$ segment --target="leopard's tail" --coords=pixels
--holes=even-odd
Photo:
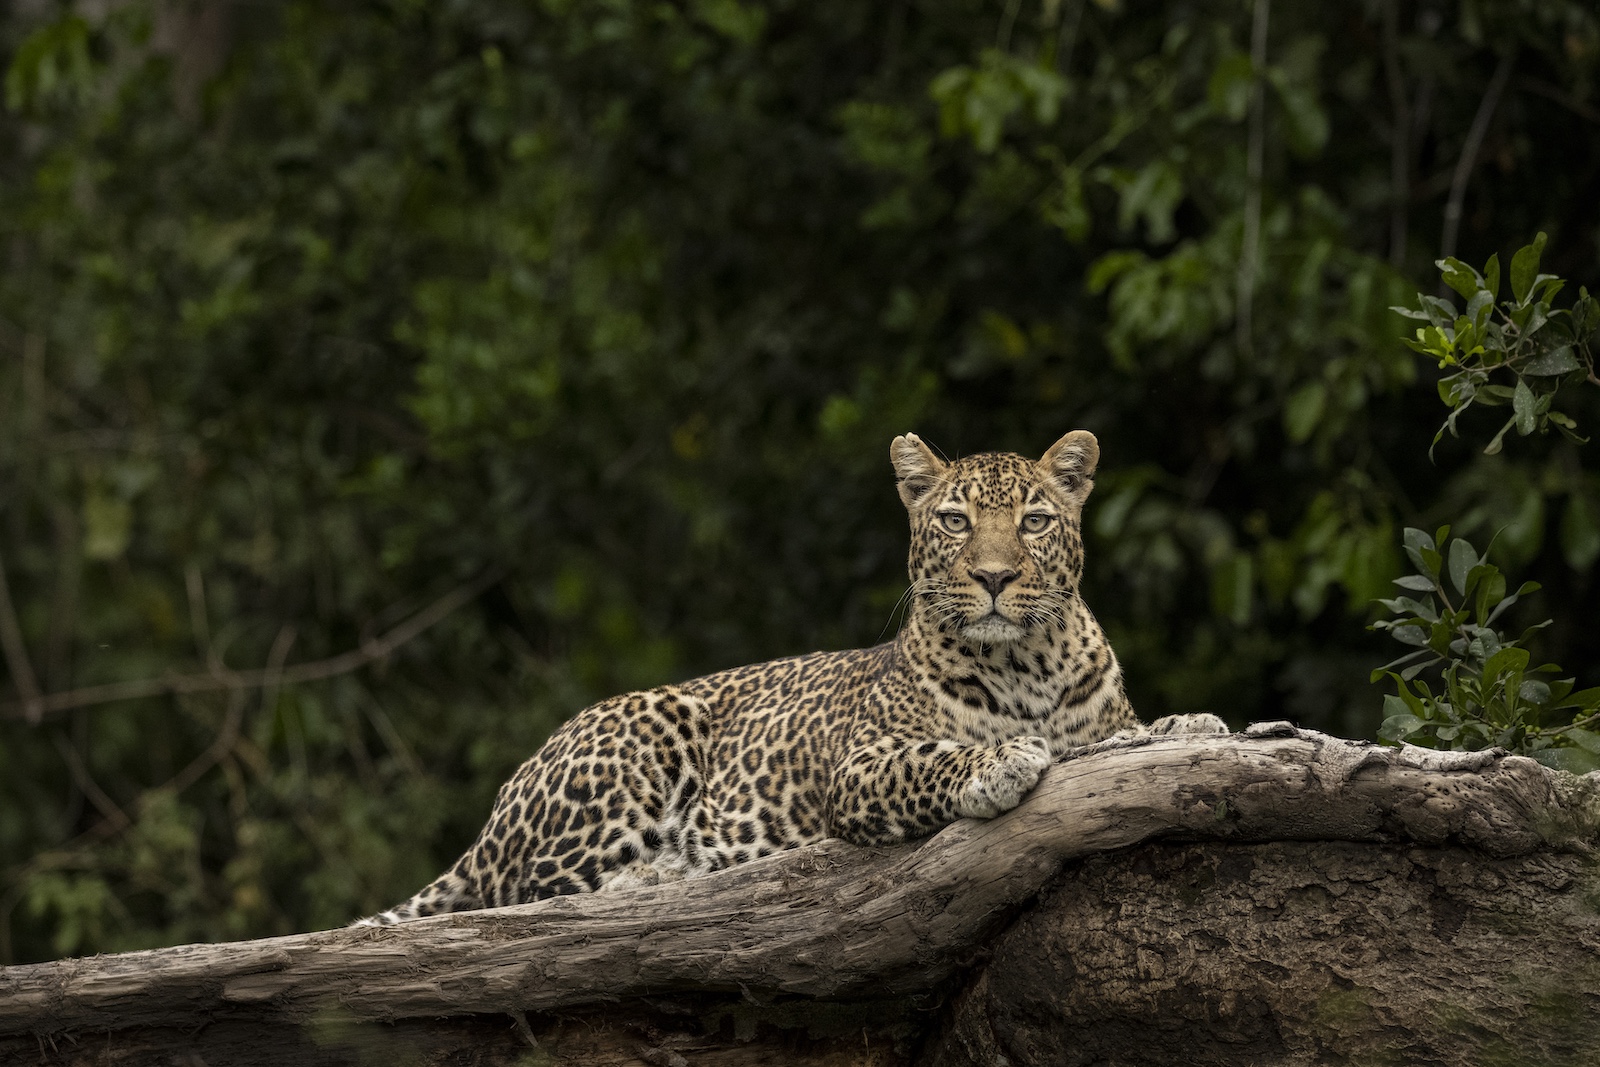
[[[482,909],[488,906],[466,873],[467,856],[408,900],[393,908],[353,922],[354,927],[385,926],[433,915]]]

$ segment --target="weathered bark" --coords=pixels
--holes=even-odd
[[[1244,845],[1157,844],[1089,860],[1049,890],[1001,938],[987,964],[956,998],[951,1023],[925,1062],[930,1067],[1006,1062],[1022,1067],[1123,1063],[1204,1065],[1269,1064],[1279,1067],[1331,1063],[1585,1065],[1600,1063],[1600,882],[1589,859],[1559,852],[1498,859],[1458,847],[1383,847],[1341,842]]]
[[[1316,1062],[1403,1047],[1409,1062],[1460,1062],[1532,1041],[1550,1063],[1600,1045],[1600,920],[1589,848],[1600,825],[1600,775],[1574,780],[1517,757],[1394,750],[1268,726],[1237,738],[1175,738],[1096,748],[1055,766],[1019,809],[995,821],[958,823],[919,847],[867,850],[832,841],[689,882],[362,929],[9,968],[0,972],[0,1058],[20,1054],[50,1062],[165,1062],[180,1051],[213,1062],[345,1062],[402,1048],[421,1062],[510,1062],[533,1051],[550,1063],[884,1062]],[[1570,978],[1560,988],[1538,978],[1551,969]]]

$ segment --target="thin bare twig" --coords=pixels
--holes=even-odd
[[[1076,0],[1069,18],[1062,20],[1058,31],[1057,44],[1054,60],[1055,68],[1064,75],[1069,72],[1072,58],[1084,10],[1087,0]]]
[[[149,792],[153,794],[162,792],[181,793],[231,753],[239,737],[243,722],[243,711],[246,703],[242,688],[235,688],[229,699],[229,704],[223,726],[210,746],[170,779]]]
[[[1392,108],[1390,249],[1389,263],[1398,267],[1403,263],[1407,239],[1408,218],[1411,115],[1398,53],[1398,10],[1400,0],[1387,0],[1383,13],[1384,66]]]
[[[1507,52],[1501,58],[1470,127],[1453,175],[1449,196],[1445,207],[1441,245],[1441,258],[1449,258],[1455,254],[1460,221],[1466,189],[1491,120],[1514,66],[1515,52]]]
[[[1517,79],[1520,89],[1540,95],[1557,103],[1590,122],[1600,124],[1600,108],[1589,105],[1567,93],[1557,86],[1533,77],[1521,77]]]
[[[1265,126],[1265,73],[1270,0],[1254,0],[1251,55],[1253,83],[1251,89],[1247,154],[1247,187],[1244,211],[1242,244],[1237,276],[1236,311],[1236,336],[1241,353],[1247,354],[1252,350],[1253,324],[1253,298],[1258,264]]]
[[[54,738],[55,746],[62,757],[75,784],[108,822],[112,831],[119,830],[131,824],[131,819],[103,790],[93,778],[73,744],[64,735],[57,733]]]
[[[0,648],[3,652],[8,670],[18,694],[23,715],[31,724],[38,724],[43,714],[42,695],[26,649],[6,578],[3,557],[0,557]]]
[[[75,507],[58,500],[50,509],[55,539],[56,571],[54,587],[49,608],[46,640],[40,664],[43,676],[42,686],[53,691],[70,685],[72,660],[83,559],[81,550],[82,536]]]
[[[191,562],[185,568],[185,586],[194,641],[197,654],[207,662],[208,667],[216,668],[215,654],[210,632],[203,576],[198,566]]]
[[[1011,34],[1020,5],[1020,0],[1009,0],[997,31],[996,46],[1001,52],[1008,51]]]
[[[106,684],[37,697],[33,705],[41,716],[81,707],[168,693],[212,692],[232,688],[259,688],[270,684],[289,685],[346,674],[385,657],[475,598],[503,575],[498,568],[456,588],[378,638],[356,649],[322,660],[276,669],[271,667],[242,671],[222,671],[198,675],[178,675],[161,678]],[[0,706],[0,717],[20,717],[28,706],[25,702]]]
[[[297,631],[294,626],[285,624],[280,630],[269,652],[267,667],[269,675],[274,675],[264,686],[261,699],[261,709],[264,714],[270,714],[276,704],[283,669],[297,636]]]

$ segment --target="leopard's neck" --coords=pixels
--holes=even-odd
[[[1086,690],[1097,687],[1108,671],[1119,671],[1101,626],[1076,596],[1067,602],[1059,617],[1037,625],[1020,641],[988,645],[963,640],[955,628],[941,629],[937,621],[920,612],[912,612],[897,641],[902,660],[917,688],[937,705],[958,716],[967,708],[1016,719],[1040,720],[1080,701]]]

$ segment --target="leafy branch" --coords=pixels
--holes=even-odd
[[[0,704],[0,718],[20,718],[35,724],[46,716],[77,708],[160,695],[268,687],[295,684],[346,674],[383,659],[478,596],[503,576],[502,570],[493,567],[475,579],[459,585],[390,630],[356,648],[325,659],[285,667],[281,665],[245,670],[216,669],[206,674],[180,675],[105,684],[51,694],[34,693],[17,702]]]
[[[1372,623],[1412,650],[1372,672],[1371,680],[1392,679],[1397,691],[1384,697],[1385,719],[1378,733],[1382,740],[1462,750],[1499,746],[1579,774],[1600,768],[1600,687],[1580,690],[1553,663],[1532,667],[1527,641],[1550,621],[1532,626],[1513,639],[1495,626],[1502,615],[1539,584],[1526,581],[1512,594],[1501,572],[1463,538],[1447,541],[1448,525],[1432,536],[1414,527],[1405,529],[1402,544],[1416,571],[1394,582],[1412,595],[1378,600],[1394,617]],[[1600,322],[1600,304],[1583,288],[1571,309],[1557,309],[1551,304],[1566,282],[1537,270],[1547,236],[1542,233],[1513,256],[1510,278],[1513,300],[1498,302],[1500,267],[1492,256],[1481,273],[1452,257],[1437,261],[1445,283],[1468,301],[1460,315],[1447,300],[1418,294],[1420,310],[1393,309],[1425,323],[1406,344],[1436,361],[1445,374],[1438,383],[1438,395],[1452,411],[1432,441],[1435,447],[1447,430],[1455,437],[1457,417],[1474,404],[1512,407],[1512,414],[1483,451],[1495,455],[1512,426],[1523,436],[1555,426],[1567,438],[1582,443],[1574,421],[1552,405],[1563,382],[1600,382],[1595,373],[1592,345]]]
[[[1513,412],[1484,449],[1485,455],[1499,453],[1506,433],[1514,426],[1521,437],[1555,426],[1567,438],[1584,444],[1573,419],[1552,406],[1561,383],[1587,381],[1600,385],[1595,369],[1593,346],[1600,323],[1600,302],[1582,287],[1572,308],[1556,308],[1552,303],[1566,281],[1537,269],[1547,236],[1542,232],[1513,256],[1510,273],[1512,300],[1499,301],[1500,267],[1497,255],[1491,256],[1481,273],[1453,256],[1436,261],[1445,283],[1468,302],[1460,312],[1449,300],[1418,293],[1419,308],[1394,307],[1399,314],[1425,323],[1406,344],[1414,350],[1436,360],[1440,369],[1450,371],[1437,382],[1439,397],[1452,410],[1432,442],[1436,447],[1446,431],[1457,437],[1456,419],[1472,405],[1511,406]]]
[[[1403,596],[1378,601],[1397,617],[1372,624],[1414,650],[1375,670],[1370,680],[1393,679],[1398,693],[1385,696],[1386,718],[1379,731],[1380,739],[1436,747],[1471,749],[1498,746],[1533,756],[1546,764],[1580,772],[1600,768],[1600,687],[1574,691],[1575,678],[1551,679],[1561,669],[1550,664],[1530,668],[1529,638],[1550,623],[1538,623],[1511,640],[1494,625],[1503,613],[1539,585],[1528,581],[1508,596],[1506,578],[1467,541],[1457,537],[1442,551],[1450,528],[1445,525],[1432,537],[1415,527],[1404,530],[1404,547],[1416,570],[1396,580],[1398,586],[1423,597]],[[1439,671],[1434,687],[1418,676],[1431,668]]]

